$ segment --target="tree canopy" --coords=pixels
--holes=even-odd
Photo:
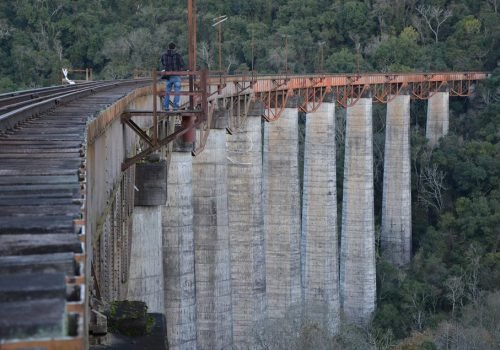
[[[491,70],[496,67],[500,51],[499,43],[500,29],[497,0],[445,0],[439,1],[417,0],[263,0],[245,1],[208,0],[197,2],[198,61],[200,66],[215,69],[217,53],[217,33],[211,22],[217,16],[226,15],[230,18],[222,25],[223,37],[223,66],[229,72],[254,69],[263,73],[283,72],[286,60],[289,70],[294,73],[317,72],[320,68],[320,51],[323,51],[324,70],[328,72],[377,71],[478,70]],[[187,51],[186,32],[187,1],[161,0],[136,1],[66,0],[17,0],[0,4],[0,91],[55,84],[59,82],[61,68],[92,68],[96,77],[107,79],[130,77],[135,67],[149,70],[158,67],[158,57],[170,41],[176,41],[184,55]],[[286,37],[288,49],[284,50]]]

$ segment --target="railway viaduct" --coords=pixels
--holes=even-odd
[[[205,72],[189,72],[190,88],[184,94],[184,108],[176,112],[158,111],[160,86],[156,79],[100,83],[3,95],[0,119],[0,348],[5,350],[33,348],[54,349],[83,349],[88,346],[89,332],[97,334],[106,320],[101,308],[115,300],[139,300],[146,303],[150,312],[164,315],[169,349],[206,349],[253,348],[258,326],[283,317],[292,309],[301,309],[301,315],[335,333],[339,326],[341,312],[348,323],[367,324],[376,306],[372,123],[372,102],[387,103],[381,244],[382,254],[395,265],[404,268],[411,258],[411,216],[409,119],[411,98],[428,100],[426,135],[432,145],[448,132],[448,97],[470,95],[476,82],[487,77],[484,73],[458,72],[454,73],[211,77]],[[346,108],[345,159],[341,218],[337,219],[335,112]],[[299,113],[305,113],[305,142],[302,154],[299,150]],[[22,95],[29,96],[31,103],[22,102]]]

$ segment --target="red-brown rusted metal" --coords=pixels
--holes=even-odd
[[[196,133],[195,128],[206,121],[209,112],[208,89],[208,71],[189,71],[187,72],[167,72],[172,75],[187,75],[193,83],[193,90],[188,91],[172,92],[171,95],[188,95],[192,101],[192,108],[171,112],[158,112],[157,107],[156,98],[153,99],[153,111],[128,111],[122,114],[121,119],[123,124],[131,128],[147,146],[144,150],[132,157],[126,159],[122,164],[122,171],[126,169],[151,153],[158,150],[178,137],[182,137],[183,141],[187,143],[195,143]],[[162,118],[176,115],[181,115],[181,125],[180,129],[171,134],[160,139],[158,132]],[[149,130],[142,129],[138,124],[134,122],[133,117],[152,117],[152,124]],[[156,76],[167,73],[160,73],[153,71],[153,86],[152,91],[154,96],[164,96],[165,92],[157,92],[157,85]]]
[[[471,92],[471,86],[479,80],[487,78],[487,73],[481,72],[434,72],[432,73],[391,73],[328,75],[299,75],[291,76],[285,75],[253,76],[251,83],[247,78],[240,76],[227,76],[228,83],[232,81],[243,86],[247,86],[247,93],[253,95],[264,102],[266,108],[265,119],[269,121],[273,121],[278,119],[286,104],[288,95],[294,94],[301,96],[300,109],[306,112],[315,111],[321,103],[327,90],[333,93],[338,104],[343,107],[353,106],[363,95],[371,95],[375,102],[386,103],[402,93],[409,94],[414,99],[428,99],[436,92],[448,87],[451,96],[468,96]],[[210,98],[226,98],[236,92],[233,90],[224,89]],[[245,92],[241,91],[237,95],[241,95]],[[208,85],[212,84],[210,79]]]
[[[149,146],[146,150],[124,162],[123,168],[126,168],[146,155],[182,135],[185,142],[194,142],[194,127],[203,125],[203,138],[197,145],[198,153],[202,150],[210,128],[206,123],[215,103],[221,104],[232,111],[230,128],[238,128],[246,115],[247,106],[250,99],[258,99],[263,101],[265,108],[264,118],[268,121],[276,121],[286,107],[290,96],[299,96],[299,109],[308,113],[316,111],[328,93],[332,93],[339,105],[345,108],[352,106],[362,97],[371,96],[375,102],[386,103],[402,93],[408,94],[415,99],[428,99],[436,92],[447,89],[451,96],[468,96],[472,91],[472,85],[478,81],[487,78],[487,74],[483,72],[419,73],[350,74],[342,75],[308,75],[248,76],[244,75],[224,76],[223,81],[220,72],[213,72],[209,75],[207,71],[198,72],[191,71],[187,72],[171,72],[167,74],[186,75],[190,77],[189,91],[183,91],[177,94],[190,96],[189,110],[181,111],[182,121],[181,129],[161,140],[157,139],[157,121],[174,113],[172,112],[154,112],[153,133],[151,137],[147,131],[143,130],[132,120],[133,116],[141,115],[133,111],[126,113],[122,116],[123,123],[131,128]],[[157,95],[165,95],[162,91]]]
[[[315,112],[321,104],[328,91],[330,91],[328,87],[321,87],[313,86],[312,88],[308,88],[300,90],[296,93],[301,97],[302,102],[300,106],[299,105],[299,110],[306,113]]]

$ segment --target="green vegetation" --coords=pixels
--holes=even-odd
[[[129,336],[142,336],[151,334],[155,323],[154,317],[150,314],[147,313],[147,306],[144,302],[138,301],[131,301],[126,300],[122,301],[112,301],[107,312],[109,330],[113,333],[118,333]]]
[[[412,178],[413,188],[413,212],[414,256],[409,270],[397,270],[380,259],[378,266],[378,309],[373,323],[374,331],[390,330],[396,339],[410,337],[406,349],[421,349],[410,345],[432,343],[439,349],[496,349],[500,343],[499,321],[500,309],[499,289],[500,283],[500,133],[500,70],[496,69],[493,76],[470,103],[473,107],[463,105],[464,101],[455,101],[450,122],[450,133],[443,139],[437,149],[428,148],[418,129],[414,130],[412,144],[414,171]]]
[[[370,330],[344,329],[337,338],[326,343],[343,348],[391,348],[397,343],[401,349],[493,349],[499,347],[500,283],[500,72],[497,68],[491,79],[477,87],[474,100],[453,99],[449,134],[435,150],[428,148],[424,137],[425,101],[412,104],[412,177],[414,257],[408,270],[395,269],[382,260],[378,261],[378,308]],[[213,0],[198,1],[198,65],[217,70],[216,30],[211,26],[213,18],[226,14],[230,19],[223,24],[223,66],[230,73],[254,69],[261,73],[283,72],[286,60],[292,73],[319,72],[322,66],[327,72],[495,70],[500,60],[500,2],[495,0]],[[61,67],[92,68],[97,79],[130,78],[134,68],[158,68],[159,55],[171,40],[177,42],[182,52],[186,55],[186,1],[170,0],[37,0],[17,0],[0,2],[0,92],[60,83]],[[378,107],[374,109],[376,213],[379,217],[383,158],[383,110]],[[322,331],[309,325],[301,331],[318,342]],[[338,183],[342,184],[343,142],[339,142]],[[305,339],[294,339],[299,345]],[[289,47],[285,51],[285,37]]]
[[[290,71],[296,73],[325,71],[330,72],[382,71],[477,70],[493,70],[500,55],[500,25],[497,0],[291,0],[255,0],[249,1],[205,0],[198,2],[198,64],[202,67],[218,69],[216,28],[212,27],[212,19],[223,14],[230,18],[223,25],[223,68],[230,73],[254,69],[263,73],[284,72],[286,59]],[[187,52],[186,33],[187,1],[169,0],[123,0],[119,1],[83,0],[18,0],[1,2],[0,10],[0,91],[59,84],[62,66],[77,69],[92,68],[97,78],[105,79],[132,77],[134,68],[148,69],[157,68],[160,53],[165,49],[169,41],[176,41],[183,54]],[[284,50],[286,38],[289,49]]]

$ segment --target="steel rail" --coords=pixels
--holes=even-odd
[[[2,114],[0,109],[0,132],[6,132],[15,128],[18,124],[47,111],[57,106],[91,94],[95,92],[108,89],[122,85],[137,84],[141,84],[150,80],[149,79],[133,80],[109,81],[104,81],[78,88],[69,92],[68,92],[66,88],[60,88],[57,93],[56,90],[52,90],[53,93],[46,96],[35,99],[29,100],[27,104],[22,103],[15,108]]]
[[[17,107],[22,107],[23,103],[26,105],[32,101],[46,97],[52,94],[59,93],[64,90],[69,91],[80,89],[84,87],[94,86],[99,85],[99,82],[93,82],[89,83],[86,83],[70,85],[54,86],[52,87],[36,89],[32,90],[28,90],[0,95],[0,114],[4,113]]]

